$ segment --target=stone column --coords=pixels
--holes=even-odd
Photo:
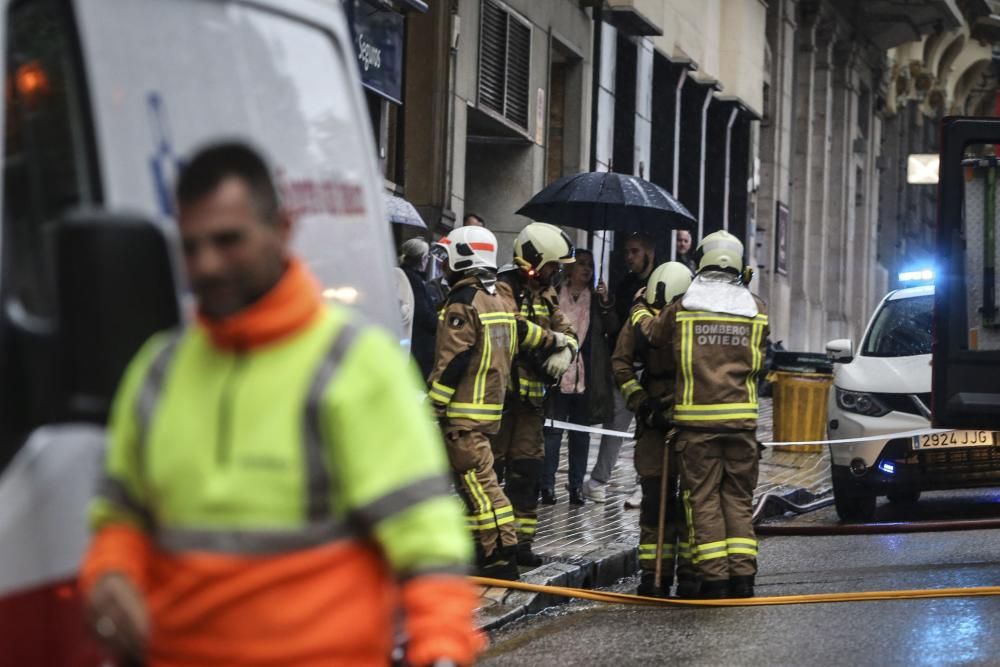
[[[827,223],[827,261],[824,274],[824,302],[827,324],[826,337],[830,339],[848,336],[847,314],[854,280],[858,270],[853,261],[853,249],[848,240],[853,237],[854,209],[854,174],[852,161],[855,120],[856,89],[852,69],[857,54],[852,40],[836,42],[833,52],[833,72],[831,120],[832,137],[829,167],[829,196]]]
[[[799,3],[799,23],[796,35],[792,164],[791,181],[790,225],[787,234],[791,299],[789,337],[787,347],[794,350],[805,350],[808,344],[809,298],[806,288],[810,266],[808,252],[811,226],[810,209],[812,191],[814,151],[812,126],[815,110],[814,101],[816,53],[816,30],[820,2],[812,0]]]
[[[760,188],[758,193],[757,220],[761,243],[758,259],[762,268],[760,278],[761,294],[769,304],[772,337],[774,341],[784,340],[788,344],[791,326],[789,277],[776,271],[777,239],[776,221],[778,204],[790,205],[791,201],[792,130],[795,101],[794,74],[796,57],[795,42],[795,4],[790,0],[779,0],[768,4],[767,37],[771,50],[770,87],[760,134]]]
[[[810,177],[811,181],[808,211],[808,234],[805,271],[803,278],[809,302],[807,329],[807,349],[816,351],[823,350],[826,323],[824,301],[833,295],[827,293],[824,278],[828,264],[827,251],[829,228],[829,201],[832,195],[830,184],[832,137],[833,69],[832,54],[836,33],[836,20],[823,19],[816,29],[815,50],[815,68],[813,76],[812,158],[810,162]]]

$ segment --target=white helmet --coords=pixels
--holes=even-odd
[[[497,269],[496,257],[497,253],[497,240],[493,233],[484,227],[474,226],[466,226],[454,229],[444,238],[438,242],[447,249],[449,267],[454,271],[459,272],[477,268]]]
[[[699,272],[709,268],[715,268],[723,270],[729,270],[736,273],[741,273],[743,269],[743,257],[744,247],[742,242],[735,236],[724,230],[720,230],[704,237],[698,246],[697,252],[700,257],[698,268]]]
[[[519,233],[514,242],[514,262],[520,267],[531,272],[536,272],[544,265],[554,261],[563,264],[575,262],[575,249],[568,236],[560,228],[550,224],[534,222],[529,224]]]
[[[651,306],[662,307],[672,302],[679,296],[685,293],[692,281],[693,276],[687,266],[677,261],[671,261],[660,265],[650,274],[647,284],[645,295],[646,302]]]

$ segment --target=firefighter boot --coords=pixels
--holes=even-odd
[[[512,581],[518,581],[520,576],[517,564],[515,547],[505,547],[498,549],[490,556],[479,562],[477,569],[477,576]]]
[[[690,576],[683,576],[679,574],[677,582],[676,592],[675,594],[677,598],[688,599],[697,599],[700,594],[700,582],[697,578]]]
[[[532,551],[532,545],[528,542],[522,542],[517,545],[516,560],[518,565],[525,567],[536,567],[543,564],[543,559]]]
[[[730,579],[730,596],[734,598],[749,598],[754,597],[754,583],[755,577],[752,575],[745,575],[741,576],[732,576]]]
[[[697,597],[700,599],[724,599],[729,597],[729,579],[725,580],[707,580],[701,581],[700,591]]]
[[[649,571],[643,571],[641,574],[640,582],[637,588],[637,594],[641,596],[650,597],[669,597],[670,582],[664,577],[665,586],[655,587],[655,572]]]

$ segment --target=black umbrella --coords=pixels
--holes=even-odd
[[[565,177],[549,184],[516,212],[534,220],[592,231],[605,230],[650,233],[675,229],[694,230],[697,221],[684,206],[662,187],[638,177],[610,172],[588,172]]]

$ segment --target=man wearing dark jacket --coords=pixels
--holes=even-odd
[[[401,245],[400,265],[412,289],[414,297],[414,307],[411,340],[411,352],[420,370],[422,377],[427,378],[433,369],[436,331],[437,327],[437,314],[425,281],[426,268],[429,257],[429,244],[421,238],[412,238]]]

